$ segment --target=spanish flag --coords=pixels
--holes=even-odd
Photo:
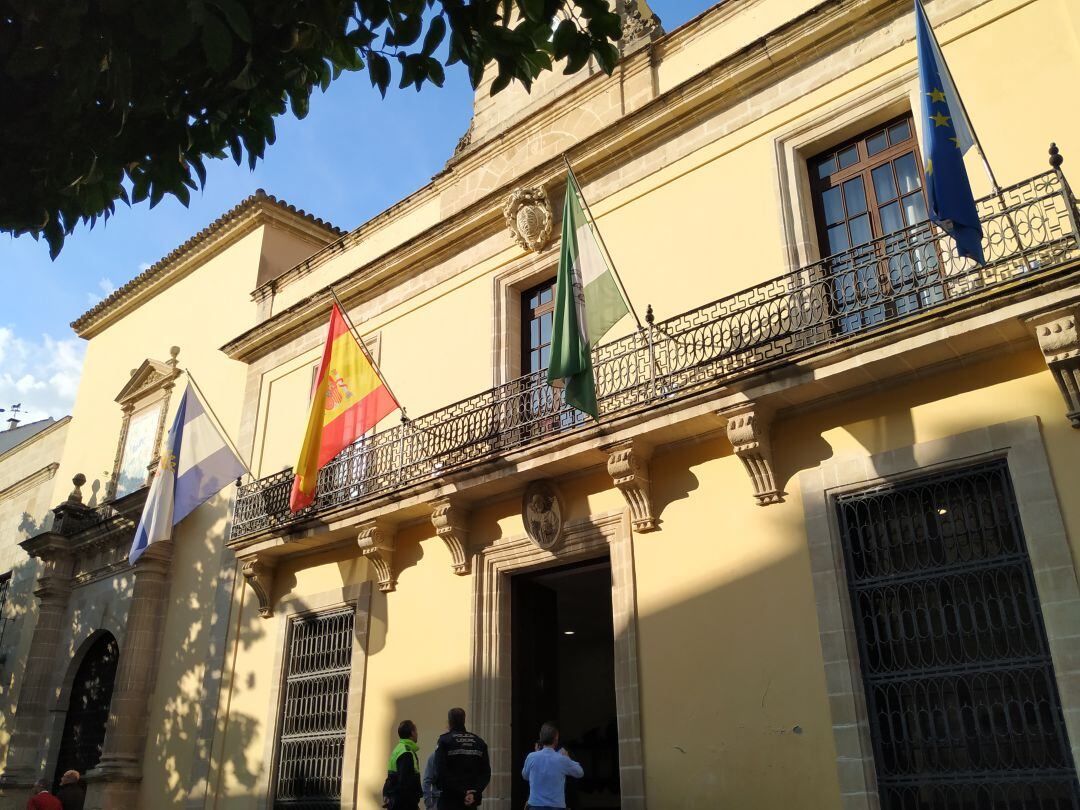
[[[329,332],[317,376],[307,427],[297,463],[290,498],[290,510],[296,512],[310,505],[315,497],[318,471],[347,446],[359,438],[399,406],[348,327],[340,310],[335,302],[331,316]]]

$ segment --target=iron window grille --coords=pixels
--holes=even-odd
[[[882,810],[1078,810],[1080,794],[1037,593],[1007,465],[1001,460],[903,483],[883,485],[839,497],[836,504]]]
[[[284,684],[279,733],[274,798],[274,810],[336,810],[340,808],[348,700],[353,644],[354,610],[349,608],[329,613],[293,618],[289,626]]]

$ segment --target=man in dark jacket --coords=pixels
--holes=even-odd
[[[487,744],[480,737],[467,731],[465,727],[465,710],[455,707],[448,712],[449,731],[439,738],[435,754],[434,784],[439,789],[438,810],[462,810],[480,805],[483,791],[490,781],[491,773]]]
[[[417,810],[419,802],[423,795],[418,754],[418,734],[416,725],[410,720],[403,720],[398,727],[399,740],[390,757],[388,768],[388,775],[384,789],[384,806],[396,810]]]
[[[64,810],[83,810],[86,793],[86,786],[81,781],[81,776],[77,770],[68,770],[62,775],[59,787],[55,795],[59,799]]]

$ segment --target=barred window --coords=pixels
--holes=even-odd
[[[277,755],[274,809],[337,810],[340,806],[347,709],[353,641],[354,611],[350,608],[330,613],[292,619],[288,635],[284,690]]]
[[[1006,462],[999,461],[899,484],[888,484],[838,498],[837,506],[882,810],[1075,810],[1080,807],[1080,793],[1035,584]]]

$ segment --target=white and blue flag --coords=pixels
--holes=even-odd
[[[151,543],[168,539],[174,526],[196,508],[242,474],[247,469],[212,421],[206,409],[192,387],[188,387],[181,401],[162,453],[160,466],[154,479],[129,554],[129,562],[134,563]]]

